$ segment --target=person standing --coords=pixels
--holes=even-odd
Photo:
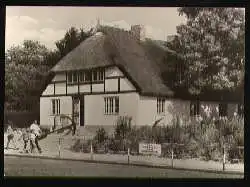
[[[7,143],[5,148],[8,149],[9,149],[9,146],[10,142],[13,142],[15,147],[15,149],[17,149],[16,142],[14,138],[14,129],[13,131],[12,126],[10,122],[9,122],[7,130]]]
[[[38,139],[41,134],[41,130],[37,122],[37,120],[36,120],[31,124],[30,128],[31,132],[31,146],[32,144],[31,148],[31,152],[33,152],[34,148],[37,147],[37,148],[40,154],[41,153],[42,153],[41,147],[39,146]]]
[[[28,151],[28,147],[27,147],[30,140],[29,129],[28,128],[24,129],[23,128],[22,134],[19,139],[20,141],[22,137],[24,145],[23,150],[26,154],[27,153],[30,151]]]

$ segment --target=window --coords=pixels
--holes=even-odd
[[[86,82],[90,82],[91,80],[91,72],[89,71],[85,71],[84,74],[85,79],[83,80]]]
[[[68,83],[72,83],[72,73],[68,73],[67,77],[68,81]]]
[[[84,72],[80,72],[79,75],[79,82],[84,82],[85,80],[85,73]]]
[[[78,75],[77,72],[69,72],[67,78],[68,76],[67,80],[68,78],[68,83],[77,83],[78,79]]]
[[[73,72],[73,83],[76,83],[78,80],[77,73],[75,72]]]
[[[58,99],[53,99],[52,102],[52,113],[53,115],[60,114],[60,100]]]
[[[198,101],[194,101],[190,103],[190,116],[195,116],[200,115],[200,102]]]
[[[92,80],[94,81],[98,81],[98,71],[97,70],[93,70],[92,73]]]
[[[244,117],[244,104],[238,104],[238,112],[237,112],[239,116]]]
[[[161,114],[165,112],[165,99],[161,98],[157,98],[157,114]]]
[[[104,100],[105,105],[105,109],[104,113],[107,114],[118,114],[119,112],[119,97],[105,97]]]
[[[227,104],[223,103],[219,104],[219,115],[220,117],[224,117],[227,116]]]
[[[93,82],[98,81],[103,81],[104,79],[104,71],[99,69],[97,70],[93,70],[92,73],[92,80]]]

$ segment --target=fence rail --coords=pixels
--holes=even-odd
[[[125,156],[126,154],[126,157],[124,157],[124,162],[127,162],[127,164],[131,164],[131,156],[139,155],[144,156],[138,152],[133,150],[129,147],[128,146],[125,150],[121,149],[116,151],[112,151],[107,145],[99,146],[101,145],[96,145],[93,140],[88,140],[88,139],[84,137],[80,138],[69,138],[59,137],[57,141],[58,156],[61,157],[65,154],[74,153],[86,153],[91,160],[94,160],[94,155],[98,155],[108,153],[112,153],[119,154]],[[221,170],[225,172],[227,163],[238,162],[243,161],[244,155],[244,146],[231,147],[227,145],[224,145],[218,161],[221,163]],[[167,151],[167,153],[163,151],[162,152],[161,156],[158,156],[158,158],[165,158],[169,160],[170,159],[171,161],[169,165],[170,167],[174,168],[175,166],[175,161],[187,158],[185,154],[181,151],[178,148],[184,149],[186,145],[184,144],[172,143],[163,143],[165,144],[161,144],[169,147]],[[239,152],[242,152],[243,156],[242,158],[238,158],[236,157],[232,159],[229,159],[229,153],[230,149],[238,149]],[[212,147],[217,147],[217,143],[213,145],[208,146],[208,149]],[[164,147],[160,148],[163,150],[165,148]],[[193,158],[190,154],[189,157]],[[146,155],[144,158],[147,159]]]

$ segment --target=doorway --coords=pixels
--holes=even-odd
[[[84,96],[79,96],[81,97],[74,97],[72,98],[73,108],[73,119],[76,124],[76,126],[84,126]]]

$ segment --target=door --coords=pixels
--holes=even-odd
[[[80,99],[80,126],[84,126],[84,97],[83,95]]]
[[[73,114],[73,120],[75,124],[76,122],[76,126],[79,126],[80,122],[80,118],[79,120],[80,116],[80,99],[76,97],[71,98],[73,99],[73,112],[72,116]]]

